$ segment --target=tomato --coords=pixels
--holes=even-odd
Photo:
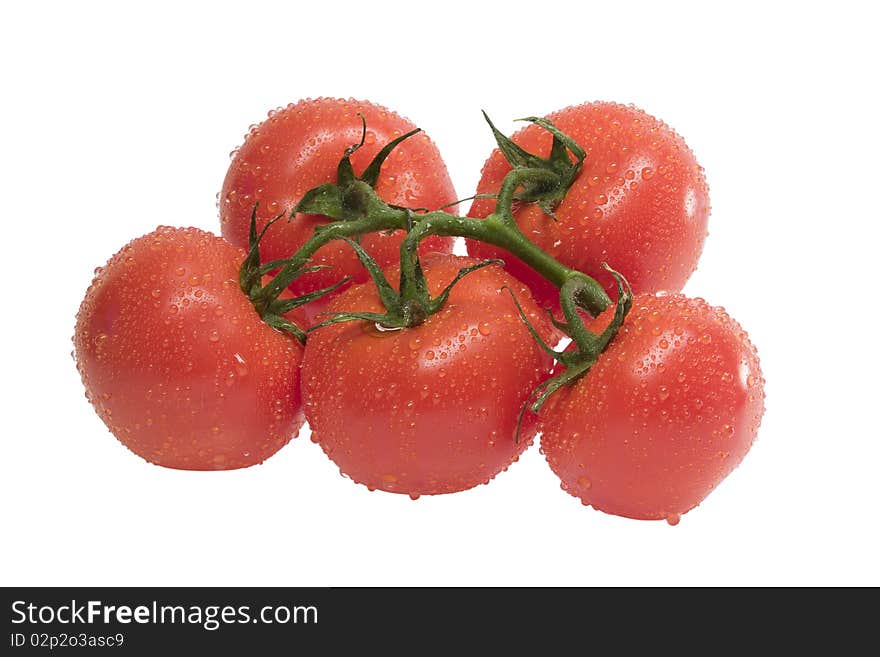
[[[539,331],[547,335],[546,317],[535,305],[526,287],[497,267],[487,267],[467,275],[452,291],[447,304],[420,326],[398,330],[378,330],[376,325],[361,321],[331,325],[309,334],[302,371],[304,407],[315,440],[346,476],[373,489],[412,495],[451,493],[486,483],[516,460],[534,438],[537,424],[535,415],[525,420],[518,444],[514,436],[519,413],[531,392],[547,375],[552,362],[529,335],[505,286],[510,287]],[[462,267],[476,263],[469,258],[432,254],[422,260],[431,294],[437,294]],[[331,302],[330,311],[383,311],[373,284],[352,287]],[[388,280],[396,281],[396,272],[392,270]]]
[[[705,301],[676,294],[667,296],[638,295],[620,331],[586,376],[550,397],[541,411],[542,450],[565,490],[595,508],[611,514],[640,519],[666,519],[674,525],[682,514],[698,505],[742,460],[755,439],[764,408],[763,380],[757,353],[742,328],[722,309],[709,306]],[[597,325],[606,324],[608,311],[597,319]]]
[[[557,222],[532,203],[521,207],[514,214],[520,229],[543,250],[568,266],[582,271],[602,282],[613,299],[616,285],[601,263],[606,262],[629,280],[634,292],[680,291],[697,264],[707,232],[709,209],[708,189],[701,168],[683,140],[665,124],[635,107],[601,101],[568,107],[547,117],[587,151],[582,171],[555,212]],[[530,286],[541,305],[553,305],[558,299],[557,290],[521,262],[488,245],[469,241],[468,252],[478,258],[504,257],[511,272]],[[485,163],[477,193],[496,193],[510,166],[497,148]],[[526,150],[547,157],[553,137],[539,126],[529,125],[511,138]],[[476,199],[468,216],[485,217],[495,209],[494,199]]]
[[[257,226],[260,231],[270,219],[281,213],[289,212],[309,189],[336,180],[337,167],[346,149],[361,140],[363,126],[359,113],[365,118],[367,129],[364,145],[350,157],[358,176],[386,143],[416,128],[410,121],[385,108],[366,101],[320,98],[301,101],[270,113],[267,120],[251,129],[241,147],[235,151],[219,196],[220,218],[223,236],[234,244],[247,248],[249,227],[254,204],[258,201]],[[403,141],[384,162],[376,189],[382,200],[395,205],[434,210],[455,201],[456,195],[445,165],[435,145],[423,131]],[[334,284],[346,275],[356,282],[369,278],[351,248],[342,241],[334,241],[319,249],[310,264],[329,265],[329,269],[304,275],[290,286],[295,294],[304,294]],[[263,262],[289,257],[312,235],[316,227],[328,221],[325,216],[299,214],[291,221],[278,221],[268,230],[259,248]],[[391,233],[376,233],[363,236],[361,243],[381,267],[397,261],[403,231]],[[423,241],[423,251],[451,252],[453,238],[431,237]]]
[[[111,432],[129,449],[150,462],[167,467],[193,470],[234,469],[262,462],[287,443],[303,424],[299,377],[303,349],[296,340],[265,325],[238,286],[238,268],[244,257],[244,251],[209,233],[192,228],[162,227],[127,244],[97,273],[78,312],[74,340],[77,365],[91,403]]]

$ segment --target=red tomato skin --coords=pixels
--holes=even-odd
[[[366,101],[319,98],[299,102],[271,112],[264,122],[250,130],[240,148],[235,150],[218,199],[222,235],[233,244],[246,248],[253,205],[258,201],[257,227],[261,230],[272,217],[291,210],[308,190],[319,185],[336,181],[338,164],[346,149],[361,140],[362,123],[358,113],[362,114],[367,124],[365,143],[350,159],[358,176],[385,144],[416,127],[412,122],[381,106]],[[384,201],[395,205],[435,210],[458,199],[438,148],[422,131],[398,145],[382,166],[376,190]],[[346,275],[356,282],[366,281],[368,276],[350,247],[341,241],[334,241],[319,249],[313,257],[311,265],[329,265],[329,269],[305,275],[290,285],[294,294],[304,294],[334,284]],[[327,218],[319,215],[297,214],[293,220],[276,222],[265,235],[260,248],[263,261],[288,258],[311,237],[316,227],[327,222]],[[375,233],[362,236],[361,244],[382,267],[397,261],[403,230],[391,234]],[[451,253],[454,238],[432,236],[422,242],[422,250]]]
[[[299,373],[303,349],[297,341],[264,324],[238,285],[238,266],[246,254],[221,238],[194,228],[159,227],[153,232],[128,243],[97,273],[78,312],[74,338],[76,362],[88,397],[103,422],[126,447],[149,462],[166,467],[190,470],[223,470],[259,464],[287,443],[304,423],[300,396]]]
[[[581,173],[555,211],[556,222],[534,204],[524,205],[514,214],[518,225],[525,235],[561,263],[584,272],[602,282],[612,299],[617,297],[614,280],[602,267],[603,261],[625,275],[635,292],[679,292],[695,269],[703,247],[710,209],[708,189],[703,171],[683,139],[662,122],[635,107],[605,102],[594,102],[569,107],[549,115],[554,124],[578,142],[588,152]],[[541,305],[553,306],[558,303],[558,291],[526,265],[491,245],[468,241],[468,253],[479,258],[504,257],[509,271],[529,285]],[[496,193],[510,167],[497,148],[485,163],[477,193]],[[512,136],[513,140],[528,151],[548,157],[553,138],[542,129],[531,124]],[[495,210],[495,199],[476,199],[467,216],[483,218]]]
[[[350,322],[320,329],[309,336],[303,363],[303,400],[313,439],[338,466],[343,474],[370,488],[415,496],[458,492],[489,481],[509,466],[533,441],[537,426],[536,417],[526,417],[518,443],[513,442],[517,417],[530,392],[548,375],[552,362],[530,336],[504,286],[510,286],[539,331],[549,335],[545,317],[534,304],[526,287],[495,266],[469,274],[454,288],[446,306],[418,328],[379,332],[372,323]],[[468,258],[435,254],[422,259],[432,295],[437,293],[461,268],[477,261]],[[354,286],[331,303],[331,310],[382,311],[372,284]],[[391,270],[388,280],[395,281],[397,271]]]
[[[552,470],[561,478],[563,490],[606,513],[638,519],[666,519],[674,525],[682,514],[697,506],[744,458],[756,436],[764,410],[764,383],[757,354],[746,333],[722,308],[712,307],[703,300],[677,294],[665,296],[638,295],[619,334],[585,377],[551,397],[541,411],[542,449]],[[605,325],[610,309],[596,320],[598,325]]]

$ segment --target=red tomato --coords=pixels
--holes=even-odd
[[[321,328],[309,335],[303,363],[303,399],[313,438],[348,477],[371,488],[412,495],[450,493],[486,483],[512,463],[533,440],[537,424],[533,415],[525,421],[518,444],[513,441],[518,414],[533,389],[546,377],[552,363],[529,334],[504,286],[511,286],[532,322],[547,335],[546,316],[536,307],[526,287],[496,267],[487,267],[467,275],[453,290],[445,307],[417,328],[381,331],[367,322],[350,322]],[[431,294],[437,294],[462,267],[476,263],[473,259],[435,254],[422,259]],[[332,301],[331,310],[382,312],[383,308],[372,283],[353,287]],[[396,271],[390,272],[389,281],[397,281]]]
[[[543,250],[570,267],[583,271],[603,283],[612,298],[616,298],[614,279],[601,267],[604,261],[628,278],[634,292],[680,291],[697,264],[707,232],[709,209],[708,189],[701,168],[682,138],[660,121],[633,106],[596,102],[569,107],[549,115],[549,119],[584,148],[587,154],[582,171],[555,212],[556,222],[533,203],[522,207],[514,215],[521,230]],[[469,241],[468,252],[478,258],[503,257],[509,270],[530,286],[540,304],[553,306],[558,300],[558,291],[519,260],[489,245]],[[498,192],[503,177],[511,168],[497,148],[485,163],[477,193]],[[527,151],[547,157],[553,137],[543,129],[531,124],[511,137]],[[494,199],[477,199],[469,210],[470,217],[485,217],[495,209]]]
[[[384,145],[415,127],[410,121],[383,107],[364,101],[319,98],[300,102],[269,113],[267,120],[251,129],[243,144],[234,154],[219,197],[220,218],[223,236],[234,244],[247,249],[249,225],[255,202],[259,202],[257,227],[260,231],[270,219],[293,208],[306,191],[321,184],[335,182],[338,164],[346,148],[360,141],[363,127],[358,113],[363,114],[367,127],[365,143],[351,158],[355,173],[359,175]],[[436,209],[456,200],[454,189],[438,149],[423,131],[399,144],[383,165],[377,186],[377,194],[387,203],[414,208]],[[310,264],[328,265],[333,268],[301,276],[290,286],[295,294],[304,294],[334,284],[346,275],[359,282],[369,278],[350,247],[342,241],[334,241],[318,250]],[[326,216],[298,214],[292,221],[278,221],[268,230],[260,246],[263,262],[289,257],[312,235],[316,226],[327,222]],[[363,236],[361,243],[381,267],[397,261],[403,232],[377,233]],[[431,236],[423,242],[423,252],[438,251],[451,252],[453,238]]]
[[[150,462],[167,467],[194,470],[243,468],[263,461],[287,443],[303,424],[299,379],[302,350],[300,343],[264,324],[238,285],[238,269],[245,253],[217,236],[196,229],[161,227],[154,232],[130,242],[97,273],[77,315],[74,340],[77,363],[88,397],[105,424],[126,447]]]
[[[705,301],[679,295],[661,296],[639,295],[617,336],[585,377],[550,397],[541,411],[542,449],[553,471],[560,477],[565,490],[600,511],[638,519],[666,519],[674,525],[681,515],[699,504],[742,460],[755,439],[764,409],[764,384],[757,354],[743,329],[722,309],[709,306]],[[596,322],[606,325],[608,310]]]

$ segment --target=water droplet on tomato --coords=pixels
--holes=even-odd
[[[642,169],[641,173],[642,177],[644,180],[648,180],[652,178],[654,174],[654,170],[650,167],[646,167]]]
[[[219,332],[215,329],[213,329],[209,334],[208,338],[210,342],[218,342],[220,338]]]
[[[674,526],[678,525],[681,519],[680,514],[676,513],[668,513],[666,516],[666,521],[670,526]]]

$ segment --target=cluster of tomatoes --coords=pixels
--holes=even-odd
[[[411,122],[371,102],[317,98],[272,111],[235,152],[218,199],[222,237],[193,228],[162,227],[127,244],[97,272],[78,313],[74,339],[77,364],[89,398],[102,420],[124,445],[153,464],[189,470],[234,469],[261,463],[291,440],[307,419],[313,439],[348,477],[371,488],[413,496],[458,492],[489,481],[513,463],[541,432],[541,449],[566,490],[601,511],[634,518],[676,520],[703,500],[742,460],[755,438],[764,408],[763,381],[756,352],[742,328],[721,309],[678,293],[696,266],[706,233],[710,202],[703,172],[681,138],[660,121],[631,106],[595,102],[567,108],[547,117],[586,152],[581,170],[554,208],[518,200],[514,214],[519,230],[550,257],[601,282],[613,299],[618,289],[604,262],[623,274],[632,288],[632,306],[615,336],[586,374],[552,393],[538,413],[524,412],[537,388],[565,368],[546,347],[562,337],[558,289],[517,258],[495,246],[468,239],[468,257],[453,255],[454,237],[432,235],[419,244],[420,268],[431,294],[438,295],[463,269],[495,257],[506,265],[481,267],[457,282],[442,307],[419,323],[401,329],[362,319],[316,326],[335,313],[382,313],[382,297],[352,243],[334,239],[318,249],[281,297],[297,298],[328,287],[329,293],[284,315],[308,335],[302,342],[264,321],[243,289],[240,271],[252,242],[253,221],[262,235],[258,246],[261,263],[281,263],[331,220],[324,216],[290,212],[310,190],[335,181],[346,151],[355,172],[363,172],[385,145],[413,130]],[[414,214],[456,206],[457,197],[437,147],[423,132],[402,140],[384,160],[373,189],[390,207],[411,208]],[[487,161],[468,216],[479,220],[491,214],[511,164],[499,149]],[[360,235],[358,243],[393,283],[400,278],[401,229]],[[554,138],[538,125],[530,125],[510,138],[526,152],[545,158],[552,153]],[[586,324],[597,335],[613,320],[614,305]],[[269,222],[287,212],[290,220]]]

